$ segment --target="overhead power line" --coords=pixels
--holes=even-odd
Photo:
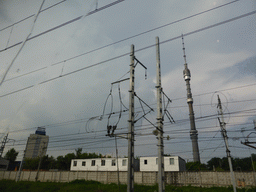
[[[15,25],[24,21],[36,15],[34,14],[32,15],[31,15],[14,23],[8,26],[1,29],[0,28],[0,32],[14,26]],[[43,12],[60,4],[68,0],[63,0],[46,8],[41,10],[39,13]]]
[[[94,67],[101,65],[110,61],[112,61],[123,57],[129,55],[129,53],[124,53],[124,54],[114,57],[111,58],[94,64],[78,69],[62,75],[44,81],[40,83],[39,84],[39,85],[47,83],[51,81],[57,80],[57,79],[68,76],[75,73],[88,69]],[[199,32],[213,28],[236,20],[245,17],[252,15],[256,13],[256,11],[252,11],[252,12],[247,13],[231,19],[226,20],[222,22],[217,23],[200,29],[183,34],[183,36],[187,36],[192,35]],[[21,89],[10,92],[6,94],[0,95],[0,98],[22,91],[32,88],[35,85],[32,85]],[[162,42],[159,43],[162,44],[173,41],[173,40],[180,39],[181,37],[181,35],[180,35],[173,38],[162,41]],[[142,51],[153,47],[156,45],[154,44],[144,47],[135,51],[136,52]],[[256,82],[255,84],[251,84],[252,87],[252,85],[256,85]],[[76,57],[72,57],[72,59],[76,58]],[[63,62],[66,61],[65,59]],[[246,85],[249,86],[251,86],[250,85]],[[78,57],[80,56],[76,56]]]
[[[50,128],[67,125],[80,123],[84,123],[88,121],[90,119],[95,117],[90,117],[92,118],[79,119],[62,122],[53,124],[38,126],[41,127],[46,127]],[[210,115],[199,117],[196,118],[196,121],[206,121],[211,120],[216,118],[217,114],[213,114],[211,115]],[[254,112],[255,114],[256,109],[249,109],[247,110],[236,111],[227,113],[223,114],[225,115],[230,115],[240,113],[250,112]],[[180,119],[175,121],[177,122],[174,124],[171,125],[173,126],[177,126],[188,122],[190,120],[186,119]],[[149,129],[153,128],[151,124],[146,124],[148,125],[140,126],[138,127],[142,127],[136,129],[137,131],[142,129],[143,130]],[[9,132],[12,133],[23,131],[36,129],[38,127],[32,127],[30,128],[21,129],[17,130],[11,131]],[[106,130],[100,130],[102,131],[85,132],[88,133],[94,133],[99,132],[103,132]],[[117,128],[117,130],[122,130],[127,128],[128,127],[124,127],[120,128]],[[227,126],[231,126],[238,125],[236,124],[227,124]],[[242,124],[238,124],[239,125],[247,125],[251,123],[244,123]],[[165,123],[166,127],[167,126],[172,123]],[[106,114],[104,118],[105,118],[110,114]],[[212,128],[210,127],[202,127],[205,128]],[[117,112],[116,115],[118,115]],[[243,114],[242,116],[244,116]],[[198,129],[200,129],[199,127]],[[172,131],[174,131],[173,129]]]
[[[175,24],[180,22],[194,17],[214,10],[228,5],[235,2],[239,1],[240,0],[236,0],[231,2],[212,8],[213,9],[209,9],[202,12],[197,13],[193,15],[180,19],[164,25],[151,29],[135,35],[131,36],[115,42],[113,43],[108,44],[103,46],[89,51],[78,55],[64,60],[65,61],[60,61],[53,64],[51,66],[57,65],[62,63],[88,54],[93,52],[98,51],[105,48],[122,42],[128,40],[145,34],[162,28]],[[42,70],[46,69],[48,67],[42,67],[42,68],[26,73],[12,78],[5,80],[7,81],[15,79],[32,73]]]
[[[84,17],[83,15],[78,17],[61,24],[57,26],[47,30],[43,32],[33,36],[27,39],[27,41],[34,39],[50,32],[67,25],[79,20],[83,18]],[[125,0],[118,0],[114,2],[106,5],[95,10],[90,12],[87,14],[85,15],[87,16],[91,15],[97,12],[101,11],[114,5],[123,1]],[[17,46],[18,45],[22,44],[22,42],[19,42],[17,43],[5,48],[5,49],[0,50],[0,52],[2,52],[9,49]]]
[[[46,0],[43,0],[39,8],[39,9],[35,15],[34,18],[33,24],[28,35],[26,37],[24,41],[23,41],[21,46],[13,59],[5,72],[1,81],[0,82],[0,86],[1,86],[6,77],[8,73],[8,72],[17,58],[24,46],[27,41],[32,33],[35,24],[39,15],[41,9],[45,1]]]

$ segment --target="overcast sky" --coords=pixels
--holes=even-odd
[[[147,68],[147,79],[145,79],[145,70],[140,65],[136,65],[135,78],[135,90],[138,96],[156,110],[155,84],[156,74],[156,62],[155,47],[144,48],[155,44],[155,37],[160,36],[160,50],[163,91],[173,100],[168,109],[176,123],[171,124],[165,116],[164,136],[172,139],[164,141],[164,154],[178,155],[186,160],[192,161],[192,146],[189,134],[190,127],[186,97],[186,86],[183,76],[184,64],[181,35],[184,34],[187,61],[191,74],[191,87],[194,100],[194,108],[201,161],[206,162],[213,157],[222,157],[226,156],[217,118],[217,94],[220,95],[225,113],[232,113],[225,116],[232,157],[246,157],[256,152],[240,143],[253,129],[253,122],[255,118],[256,64],[256,13],[245,16],[213,27],[212,25],[255,11],[256,5],[255,0],[241,0],[237,1],[225,0],[175,0],[169,1],[139,0],[125,0],[103,10],[99,8],[114,2],[115,0],[82,1],[82,0],[65,1],[39,14],[30,37],[34,36],[80,16],[85,16],[78,20],[33,39],[27,41],[15,60],[14,59],[20,49],[22,44],[9,48],[11,46],[24,41],[32,29],[34,16],[12,26],[11,25],[38,12],[43,1],[8,1],[0,0],[0,54],[1,66],[0,71],[1,79],[8,74],[0,88],[0,126],[1,140],[8,132],[10,140],[4,152],[13,147],[19,152],[18,160],[22,157],[27,138],[34,133],[37,127],[45,127],[50,138],[47,153],[55,157],[74,151],[79,147],[83,147],[83,152],[94,152],[115,155],[114,139],[105,136],[109,116],[104,116],[101,122],[98,117],[102,115],[105,102],[110,92],[112,82],[129,77],[130,51],[131,43],[139,51],[134,54]],[[157,140],[151,132],[155,129],[144,119],[136,122],[135,156],[157,156]],[[118,112],[110,117],[108,125],[114,125],[118,120],[120,104],[118,84],[112,86],[113,111]],[[129,82],[125,81],[120,84],[121,98],[124,105],[128,108],[129,96]],[[122,113],[116,133],[127,133],[128,111]],[[127,140],[118,138],[119,156],[127,156]],[[144,114],[138,99],[135,104],[137,119]],[[61,1],[53,0],[45,0],[42,10]],[[106,102],[105,114],[111,113],[111,97]],[[152,123],[156,123],[156,113],[152,112],[146,116]],[[179,20],[213,8],[217,8],[210,11],[179,21]],[[95,11],[96,7],[99,11],[87,16],[88,12]],[[211,25],[211,28],[195,32]],[[100,64],[89,68],[84,68],[95,64]],[[251,134],[250,141],[255,140]],[[107,47],[90,52],[104,46]],[[143,106],[145,111],[150,110]],[[40,84],[50,79],[47,83]],[[7,70],[13,61],[11,68]]]

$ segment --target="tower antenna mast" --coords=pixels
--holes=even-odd
[[[185,65],[184,63],[185,68],[183,71],[183,76],[186,83],[187,91],[187,101],[189,108],[190,127],[191,128],[190,133],[190,137],[192,141],[193,160],[195,162],[200,162],[199,148],[198,145],[198,131],[196,130],[194,113],[193,108],[193,100],[190,85],[190,80],[191,76],[190,71],[187,66],[185,50],[183,34],[182,35],[182,40],[184,57]]]

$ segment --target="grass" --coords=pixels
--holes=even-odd
[[[13,192],[11,191],[19,192],[57,192],[55,191],[64,192],[119,192],[118,185],[116,184],[103,184],[99,182],[95,181],[76,180],[68,183],[41,182],[37,182],[25,181],[16,182],[11,180],[0,180],[0,192]],[[234,188],[230,187],[226,188],[227,187],[217,187],[205,188],[188,186],[184,187],[179,187],[168,185],[167,184],[165,192],[169,192],[173,191],[178,192],[217,192],[215,191],[222,192],[232,192]],[[135,192],[157,192],[158,190],[157,185],[151,186],[139,185],[135,185]],[[245,188],[236,190],[239,192],[256,192],[256,187],[252,188]],[[120,185],[120,192],[127,192],[127,185]]]

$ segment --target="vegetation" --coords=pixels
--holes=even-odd
[[[187,171],[197,171],[201,170],[202,171],[206,170],[221,171],[229,171],[229,166],[227,157],[220,158],[216,157],[213,158],[206,163],[208,164],[203,164],[196,162],[190,162],[186,163],[186,167]],[[254,167],[256,170],[256,154],[252,154],[252,157],[240,158],[232,158],[233,170],[236,171],[251,171],[253,170],[252,161],[253,160]]]
[[[105,156],[101,154],[91,153],[82,153],[82,148],[75,149],[76,153],[69,153],[64,156],[58,156],[56,159],[52,156],[48,157],[50,156],[47,155],[42,158],[42,161],[40,169],[47,170],[51,169],[66,170],[70,170],[71,160],[74,159],[81,159],[100,158],[105,157]],[[36,170],[38,167],[39,162],[40,158],[39,157],[37,158],[26,158],[24,164],[23,168],[25,169]]]
[[[53,192],[57,191],[66,192],[70,191],[74,192],[78,192],[82,191],[87,192],[119,192],[118,184],[104,184],[94,181],[77,180],[67,183],[42,182],[35,182],[23,181],[17,182],[9,180],[0,180],[0,191],[3,192],[15,191],[24,192],[35,192],[33,191],[42,192]],[[181,192],[216,192],[214,191],[223,192],[232,192],[234,188],[230,187],[226,188],[227,187],[217,187],[205,188],[188,186],[184,187],[179,187],[175,186],[167,185],[165,191],[168,192],[172,191]],[[157,185],[151,186],[135,185],[135,192],[153,192],[158,191]],[[255,192],[256,188],[243,188],[241,189],[237,189],[238,192]],[[120,192],[128,191],[126,185],[120,185]]]
[[[10,163],[12,163],[16,160],[18,153],[19,152],[15,152],[17,151],[13,148],[12,148],[9,150],[8,151],[5,155],[4,158],[10,161]]]
[[[59,156],[56,158],[47,155],[43,157],[40,169],[45,170],[53,169],[64,170],[70,170],[71,160],[74,159],[80,159],[101,158],[105,158],[107,157],[101,154],[91,153],[82,153],[82,148],[75,149],[75,153],[69,153],[63,156]],[[199,162],[186,162],[186,170],[189,171],[229,171],[229,166],[227,157],[220,158],[218,157],[214,157],[205,164],[197,163]],[[256,170],[256,154],[252,154],[252,157],[240,158],[232,158],[233,167],[234,171],[253,171],[252,160],[253,160],[254,167]],[[37,170],[40,158],[37,158],[31,158],[33,159],[26,158],[23,167],[24,169]],[[10,164],[14,162],[18,154],[13,147],[6,153],[5,158],[10,160]]]

